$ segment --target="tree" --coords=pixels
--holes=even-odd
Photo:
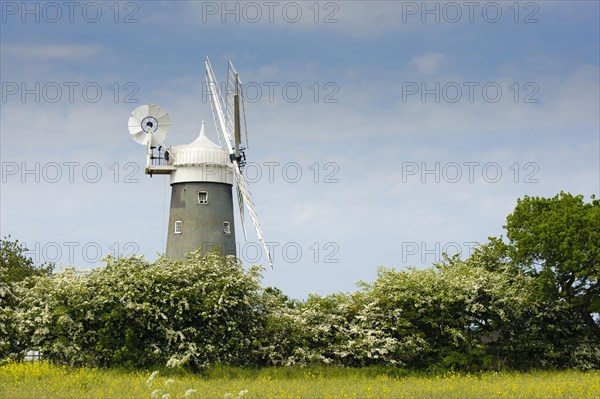
[[[39,275],[49,275],[53,272],[54,265],[45,263],[41,265],[36,266],[31,258],[25,255],[27,250],[18,240],[11,241],[9,235],[0,241],[0,268],[2,271],[0,274],[0,281],[8,284],[25,280],[27,277]]]
[[[509,241],[509,257],[539,282],[539,296],[541,301],[551,301],[565,305],[567,309],[578,314],[588,328],[596,337],[600,338],[600,321],[594,318],[600,311],[600,201],[592,195],[591,202],[586,203],[582,195],[575,196],[562,192],[552,198],[526,197],[519,199],[515,210],[508,217],[505,227]]]

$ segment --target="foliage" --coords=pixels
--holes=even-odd
[[[17,240],[12,241],[9,236],[0,241],[0,281],[7,284],[23,281],[28,277],[43,275],[49,275],[53,272],[54,265],[45,263],[41,265],[36,266],[31,258],[26,256],[27,249]]]
[[[259,299],[259,268],[255,267],[246,272],[232,257],[225,258],[213,253],[203,255],[198,251],[189,255],[185,262],[175,262],[164,257],[150,264],[141,257],[115,259],[108,257],[106,266],[83,274],[71,268],[50,277],[37,277],[35,286],[20,292],[23,298],[21,311],[18,315],[22,336],[32,348],[40,349],[48,359],[69,364],[85,364],[107,366],[149,367],[158,364],[167,364],[172,367],[188,365],[194,369],[217,363],[244,365],[253,361],[252,339],[259,324],[254,311]]]
[[[269,348],[271,357],[278,356],[280,364],[291,365],[324,364],[334,364],[350,366],[362,366],[381,363],[386,364],[395,364],[389,353],[397,350],[398,342],[370,324],[366,314],[370,311],[362,301],[362,294],[357,292],[353,294],[339,293],[322,297],[314,294],[310,295],[308,299],[294,307],[272,308],[269,319],[273,327],[269,331],[285,326],[286,334],[285,345],[273,345]]]
[[[527,288],[531,279],[506,264],[501,268],[493,246],[483,245],[470,260],[447,259],[433,269],[419,270],[412,268],[402,271],[380,268],[377,279],[372,283],[360,283],[362,291],[321,296],[313,294],[304,302],[292,302],[272,289],[267,297],[266,335],[272,339],[262,344],[267,364],[281,365],[334,364],[349,366],[364,366],[380,364],[424,368],[433,367],[477,370],[504,367],[510,363],[511,346],[517,333],[512,326],[514,321],[522,317],[528,294]]]
[[[515,266],[534,278],[535,283],[531,288],[529,309],[530,317],[521,324],[525,335],[521,345],[527,355],[525,359],[544,359],[544,366],[591,368],[600,368],[600,321],[597,316],[600,311],[600,201],[593,196],[590,203],[585,203],[583,195],[575,196],[562,192],[553,198],[525,197],[519,200],[512,214],[507,217],[506,229],[509,242],[507,246],[508,254]]]
[[[600,313],[600,201],[593,196],[591,202],[585,204],[583,195],[575,196],[562,192],[553,198],[525,197],[520,199],[512,214],[507,217],[506,231],[509,242],[510,256],[514,262],[523,267],[540,282],[539,291],[540,299],[554,301],[564,300],[570,308],[576,311],[593,333],[600,337],[600,321],[595,321],[592,315]]]
[[[0,279],[0,359],[7,357],[13,350],[16,345],[15,339],[16,337],[16,324],[14,320],[14,311],[13,307],[16,301],[10,284]],[[0,275],[4,275],[7,274],[7,268],[0,264]]]
[[[17,240],[12,241],[9,236],[0,241],[0,359],[10,356],[16,356],[16,353],[23,349],[17,338],[17,324],[15,320],[15,309],[19,301],[18,297],[15,293],[15,284],[24,281],[33,276],[47,276],[51,274],[54,264],[44,264],[36,266],[31,258],[26,256],[27,249]]]
[[[510,271],[491,272],[474,260],[463,261],[455,258],[447,258],[434,269],[397,271],[380,267],[377,280],[371,284],[364,284],[367,294],[379,310],[378,326],[390,336],[399,340],[412,336],[413,352],[404,352],[401,359],[414,367],[440,367],[444,369],[471,369],[475,370],[504,367],[504,343],[509,341],[513,334],[511,324],[519,315],[526,297],[524,286],[528,283],[523,275],[508,275]],[[485,252],[486,248],[478,250],[477,256]]]

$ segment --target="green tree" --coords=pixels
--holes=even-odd
[[[525,197],[519,200],[512,214],[507,217],[506,229],[509,242],[508,253],[513,262],[521,267],[538,281],[538,292],[539,300],[559,304],[562,308],[576,313],[595,336],[600,338],[600,327],[599,320],[594,318],[600,311],[600,202],[593,195],[590,202],[585,202],[582,195],[575,196],[562,192],[553,198]]]
[[[0,241],[0,268],[2,271],[0,274],[0,281],[7,283],[13,283],[22,281],[31,276],[49,275],[53,272],[54,265],[45,263],[41,265],[36,266],[31,258],[26,255],[27,249],[17,240],[12,241],[9,236]]]

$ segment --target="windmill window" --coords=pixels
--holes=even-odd
[[[176,221],[175,220],[174,229],[174,234],[181,234],[182,232],[182,221],[180,220]]]
[[[208,193],[204,191],[200,191],[199,193],[198,191],[198,204],[208,204]]]
[[[223,223],[223,230],[225,234],[231,234],[230,223],[231,222],[225,221]]]

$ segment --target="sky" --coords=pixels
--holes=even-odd
[[[248,136],[246,177],[275,266],[263,271],[263,286],[275,286],[293,298],[304,298],[311,292],[322,294],[356,290],[356,282],[375,280],[378,267],[428,267],[442,259],[442,252],[468,257],[475,246],[502,234],[506,218],[523,195],[553,197],[562,191],[589,196],[600,194],[600,3],[595,1],[482,2],[342,1],[171,2],[149,1],[38,2],[1,1],[0,32],[0,155],[1,159],[0,234],[25,243],[34,262],[54,262],[59,270],[71,265],[84,269],[102,266],[104,255],[142,255],[152,261],[165,252],[170,192],[168,177],[144,175],[145,149],[130,138],[126,123],[134,107],[156,103],[170,113],[172,128],[165,145],[186,144],[196,139],[204,117],[208,136],[217,140],[204,78],[204,59],[208,56],[218,80],[225,80],[228,59],[234,63],[243,83]],[[245,241],[236,215],[238,254],[245,267],[269,264],[250,223]]]

